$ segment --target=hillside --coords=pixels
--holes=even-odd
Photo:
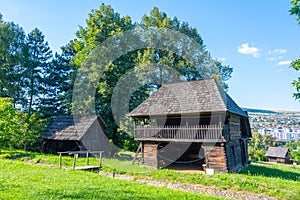
[[[274,111],[261,109],[247,108],[242,108],[243,110],[248,112],[249,113],[256,113],[271,114],[275,114],[278,112]]]
[[[283,165],[267,163],[253,163],[239,174],[217,174],[213,175],[197,174],[184,174],[176,171],[165,169],[161,169],[157,170],[131,164],[131,159],[104,159],[104,166],[102,172],[110,174],[121,174],[132,177],[131,181],[119,180],[94,173],[70,170],[72,163],[72,157],[65,157],[63,161],[63,169],[57,168],[58,156],[41,154],[19,151],[6,151],[2,150],[0,157],[0,174],[1,182],[0,199],[17,199],[21,198],[30,199],[117,199],[213,199],[212,194],[230,197],[234,199],[239,199],[245,195],[251,199],[300,199],[300,195],[299,191],[300,185],[300,165],[294,168],[289,165]],[[192,188],[201,187],[200,193],[183,192],[166,188],[168,186],[172,184],[176,186],[181,185],[184,190],[189,184]],[[160,187],[149,186],[145,184],[148,180],[152,181],[153,185],[160,185]],[[85,158],[78,158],[78,164],[84,164]],[[98,159],[91,159],[90,164],[98,162]],[[143,183],[137,181],[144,180]]]

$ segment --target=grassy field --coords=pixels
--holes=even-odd
[[[0,159],[0,199],[167,199],[217,199],[217,198],[205,195],[171,190],[166,188],[160,187],[149,186],[142,183],[138,183],[130,181],[120,180],[89,172],[81,171],[65,170],[53,167],[34,165],[18,161]]]
[[[300,199],[300,165],[294,168],[290,165],[273,164],[260,162],[261,163],[253,163],[247,168],[243,170],[238,174],[217,174],[210,176],[202,174],[184,174],[168,169],[162,169],[158,170],[131,164],[131,160],[121,159],[104,159],[102,170],[107,171],[125,174],[129,174],[137,178],[149,179],[166,180],[171,182],[194,183],[212,187],[219,190],[241,191],[248,192],[285,199]],[[82,178],[77,177],[77,174],[83,177],[85,173],[87,173],[92,176],[98,177],[99,175],[87,172],[76,172],[69,170],[60,170],[57,166],[58,162],[58,156],[33,153],[26,153],[22,151],[2,151],[0,158],[4,159],[5,162],[9,162],[21,164],[22,163],[10,160],[14,160],[23,161],[27,163],[52,165],[57,167],[43,168],[45,172],[50,171],[56,171],[51,177],[55,177],[54,174],[67,173],[74,174],[72,175],[64,175],[67,177],[75,176],[73,179],[64,181],[65,182],[72,182]],[[73,157],[64,157],[63,164],[67,169],[71,168]],[[98,164],[98,159],[93,158],[89,161],[91,165]],[[107,178],[102,177],[100,180],[91,181],[91,187],[97,182],[102,183],[100,182]],[[145,195],[148,194],[136,188],[137,193],[133,194],[137,198],[140,192]],[[83,158],[78,159],[78,165],[84,165],[85,159]],[[59,177],[63,176],[62,174],[57,177],[52,179],[59,181]],[[130,183],[130,187],[135,188],[134,183]],[[164,199],[160,195],[154,198]],[[27,165],[31,167],[38,167],[34,165]],[[0,181],[0,187],[4,184]],[[66,193],[72,193],[72,190],[71,190]],[[74,195],[79,192],[74,191]],[[0,189],[0,193],[4,190]],[[46,183],[39,183],[42,185]],[[121,191],[123,186],[119,190]],[[75,196],[71,198],[77,198]],[[113,185],[117,183],[112,183]]]

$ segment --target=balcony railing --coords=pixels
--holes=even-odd
[[[134,136],[136,140],[141,141],[157,141],[190,142],[223,142],[222,131],[223,129],[221,125],[197,125],[195,126],[164,126],[148,127],[150,126],[136,127],[134,130]]]

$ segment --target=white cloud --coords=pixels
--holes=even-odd
[[[268,50],[266,54],[286,54],[287,52],[287,50],[285,49],[275,49],[273,50]]]
[[[279,61],[281,62],[278,63],[278,65],[286,65],[282,63],[284,63],[287,61],[280,61],[280,60],[282,60],[285,56],[284,54],[288,53],[287,52],[287,50],[285,49],[272,49],[274,50],[269,50],[265,53],[267,57],[268,56],[271,56],[265,59],[268,61],[277,62]]]
[[[241,44],[241,45],[236,48],[238,48],[238,52],[242,54],[252,55],[254,57],[258,57],[259,55],[259,49],[253,46],[251,48],[248,43],[245,43]]]
[[[275,56],[277,57],[272,57],[266,58],[267,61],[271,61],[275,62],[280,60],[284,58],[284,56]]]
[[[281,61],[276,64],[278,65],[290,65],[292,61],[290,60],[283,60],[285,61]]]

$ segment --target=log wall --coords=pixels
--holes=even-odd
[[[199,143],[205,152],[205,159],[207,168],[213,168],[216,173],[232,173],[240,171],[243,167],[247,166],[248,162],[247,147],[247,140],[242,139],[241,123],[240,116],[229,114],[224,125],[223,124],[222,135],[225,140],[217,142],[208,142],[208,141]],[[199,149],[195,150],[190,149],[186,153],[181,156],[183,148],[180,143],[175,142],[173,146],[169,144],[167,149],[162,149],[162,145],[161,141],[156,142],[152,140],[151,143],[148,139],[148,141],[143,142],[143,164],[147,166],[156,168],[161,167],[168,165],[171,161],[165,160],[163,165],[160,164],[161,156],[164,156],[172,160],[184,161],[189,160],[190,156],[195,156],[199,151]],[[177,156],[177,152],[181,152],[181,154]],[[172,156],[168,155],[171,153]],[[160,143],[160,146],[157,144]]]
[[[231,114],[228,119],[228,123],[229,137],[226,144],[225,148],[227,160],[228,172],[237,172],[241,170],[245,164],[247,159],[245,154],[247,150],[245,146],[241,141],[241,130],[240,117],[235,115]]]
[[[150,167],[158,168],[158,163],[157,154],[158,144],[152,144],[146,143],[148,144],[143,144],[143,164]]]
[[[291,164],[292,163],[289,159],[283,158],[268,157],[268,162],[272,162],[284,164]]]
[[[215,171],[215,173],[226,173],[228,172],[227,165],[227,161],[225,149],[223,145],[223,143],[222,143],[219,145],[209,146],[204,148],[206,153],[206,164],[207,168],[213,168]]]
[[[229,126],[230,140],[237,140],[241,138],[241,131],[240,120],[239,116],[231,115],[230,114],[229,122]]]

